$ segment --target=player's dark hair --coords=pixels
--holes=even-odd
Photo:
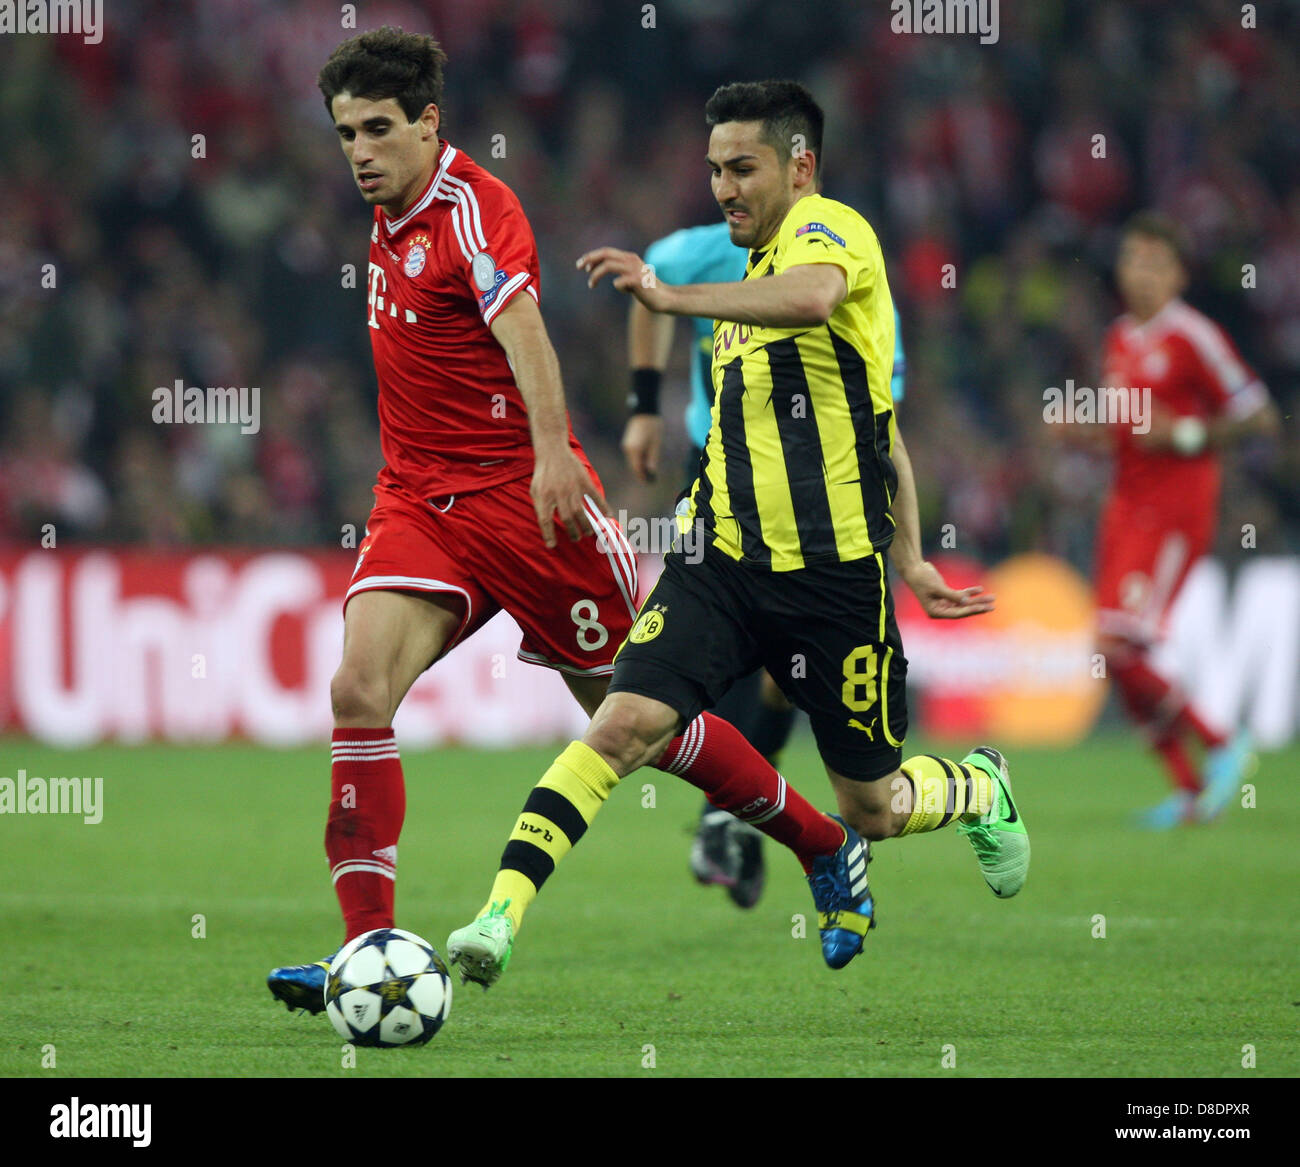
[[[444,52],[434,38],[423,34],[407,33],[399,28],[385,26],[377,30],[367,31],[340,43],[318,75],[318,84],[332,118],[332,99],[341,92],[372,100],[395,99],[410,122],[415,122],[428,104],[442,106]]]
[[[708,100],[705,109],[706,122],[710,127],[727,122],[763,122],[762,139],[775,149],[779,158],[786,158],[800,145],[814,154],[817,177],[821,172],[824,113],[803,84],[787,80],[766,80],[758,82],[740,82],[719,87]]]
[[[1154,211],[1143,211],[1134,215],[1125,223],[1121,233],[1121,238],[1133,235],[1137,235],[1163,242],[1172,250],[1184,269],[1190,269],[1190,245],[1186,234],[1180,225],[1172,218],[1162,213]]]

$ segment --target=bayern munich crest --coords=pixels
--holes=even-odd
[[[407,277],[414,278],[422,272],[426,264],[427,252],[425,246],[420,243],[413,243],[407,251],[403,265],[403,271]]]

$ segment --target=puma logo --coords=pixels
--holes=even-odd
[[[869,740],[874,741],[874,733],[873,728],[878,718],[873,717],[869,725],[863,725],[858,719],[854,718],[849,719],[848,724],[849,726],[860,730],[866,734]]]

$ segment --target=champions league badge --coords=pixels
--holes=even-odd
[[[404,274],[409,278],[416,278],[425,268],[430,241],[425,235],[419,234],[414,237],[407,251],[403,265]]]
[[[487,252],[477,252],[471,260],[471,270],[476,286],[480,292],[486,292],[494,288],[495,278],[495,262]]]

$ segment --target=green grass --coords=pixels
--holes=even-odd
[[[811,915],[811,900],[795,862],[772,847],[769,887],[757,910],[738,912],[720,890],[695,887],[685,865],[698,795],[675,778],[645,770],[627,781],[533,907],[506,978],[488,994],[459,984],[448,1026],[424,1049],[357,1052],[356,1068],[342,1068],[341,1043],[323,1016],[287,1015],[263,987],[270,966],[316,958],[334,949],[340,930],[322,847],[329,755],[322,749],[107,747],[71,753],[6,738],[0,774],[103,776],[105,812],[98,826],[68,816],[0,816],[0,989],[5,1015],[0,1071],[5,1076],[838,1076],[1276,1076],[1300,1073],[1296,1042],[1296,831],[1300,748],[1265,757],[1256,781],[1258,809],[1233,808],[1218,825],[1151,837],[1128,829],[1128,812],[1164,794],[1156,768],[1133,739],[1115,737],[1066,751],[1016,750],[1010,761],[1035,851],[1030,881],[1018,899],[999,903],[983,885],[968,845],[951,831],[879,845],[871,876],[881,919],[864,955],[838,974],[823,967],[816,937],[794,938],[792,917]],[[410,803],[402,840],[397,922],[443,947],[447,931],[472,917],[485,896],[513,816],[556,750],[446,750],[404,756]],[[830,794],[806,737],[790,747],[783,770],[821,805]],[[1242,1045],[1255,1046],[1257,1069],[1242,1069]],[[55,1046],[56,1067],[41,1068],[44,1046]],[[654,808],[643,807],[643,784],[654,784]],[[1105,939],[1093,938],[1095,915],[1105,916]],[[193,938],[195,915],[204,917],[206,937]],[[956,1066],[941,1065],[945,1045],[954,1047]]]

